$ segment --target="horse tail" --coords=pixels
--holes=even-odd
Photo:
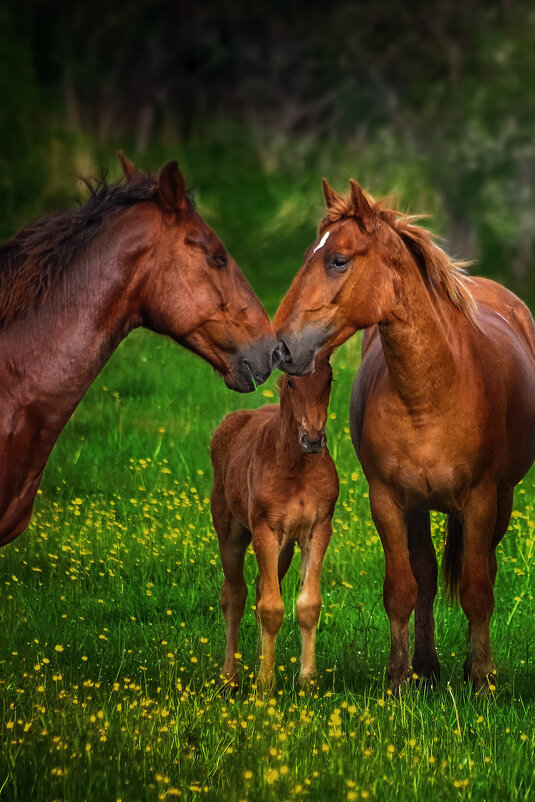
[[[463,561],[463,526],[461,521],[451,515],[448,515],[447,522],[447,536],[442,564],[443,577],[447,595],[452,602],[458,601],[458,591],[462,573]]]

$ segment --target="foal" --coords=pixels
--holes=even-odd
[[[321,607],[320,582],[321,566],[332,532],[331,521],[339,491],[337,471],[326,446],[325,426],[333,372],[327,359],[316,364],[315,372],[303,378],[285,377],[281,381],[280,405],[269,405],[256,410],[243,410],[227,415],[214,434],[212,441],[212,458],[214,477],[211,504],[213,521],[218,537],[225,580],[222,587],[221,604],[226,623],[226,652],[223,672],[228,682],[239,683],[236,656],[240,623],[243,615],[247,593],[243,572],[245,554],[251,538],[259,569],[256,610],[259,627],[259,650],[261,662],[258,677],[258,687],[268,687],[273,681],[275,642],[284,616],[284,607],[281,595],[281,583],[290,565],[296,541],[302,550],[301,592],[297,602],[297,613],[302,639],[300,682],[304,683],[316,674],[315,655],[315,635]]]

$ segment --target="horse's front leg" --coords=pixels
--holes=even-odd
[[[263,523],[254,528],[252,535],[252,543],[259,569],[259,578],[257,586],[257,618],[259,626],[259,652],[260,664],[257,680],[258,688],[267,690],[273,685],[274,679],[275,644],[284,617],[284,606],[281,595],[279,579],[279,556],[280,544],[276,533],[267,524]]]
[[[425,512],[408,520],[408,543],[411,569],[416,580],[418,587],[415,615],[415,637],[412,664],[415,674],[424,679],[438,679],[440,675],[440,666],[435,646],[433,606],[437,590],[437,580],[438,570],[436,554],[432,540],[429,513]]]
[[[298,621],[302,640],[301,667],[299,679],[301,686],[305,684],[316,676],[315,648],[316,631],[322,604],[320,585],[322,563],[332,534],[331,517],[316,524],[311,536],[302,546],[301,581],[301,591],[296,604]]]
[[[384,604],[390,623],[391,649],[387,672],[392,690],[397,690],[401,683],[411,674],[411,666],[408,648],[409,644],[408,629],[409,621],[417,599],[417,584],[412,571],[410,562],[407,537],[407,528],[403,513],[391,490],[382,483],[375,482],[370,484],[369,494],[372,517],[382,542],[385,558],[385,577],[383,591]]]
[[[495,672],[495,666],[491,655],[489,626],[494,607],[493,580],[490,563],[494,546],[493,539],[497,521],[497,500],[495,487],[489,488],[476,488],[472,493],[464,511],[463,531],[464,541],[463,566],[459,591],[461,604],[469,623],[469,650],[464,666],[465,679],[471,680],[476,692],[492,683]]]

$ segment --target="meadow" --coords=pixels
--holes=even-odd
[[[318,684],[304,692],[297,683],[300,642],[294,606],[300,580],[298,553],[284,583],[285,619],[278,641],[276,689],[267,697],[256,693],[255,559],[248,553],[245,574],[250,589],[241,636],[242,685],[235,697],[222,690],[220,675],[224,651],[224,622],[219,606],[222,571],[210,515],[211,470],[209,451],[210,435],[227,411],[274,402],[276,376],[249,396],[232,394],[206,364],[165,339],[137,330],[120,346],[73,416],[51,456],[28,531],[0,552],[0,800],[42,801],[203,799],[210,800],[428,800],[529,800],[535,795],[535,631],[534,626],[535,470],[518,487],[511,527],[500,546],[495,615],[490,629],[499,679],[493,698],[475,698],[463,683],[462,666],[467,645],[465,616],[439,592],[435,608],[442,677],[435,689],[410,685],[399,697],[388,694],[385,673],[389,644],[388,626],[382,603],[383,554],[370,517],[366,485],[349,439],[348,396],[359,358],[358,337],[346,344],[333,358],[335,374],[328,425],[329,445],[339,471],[341,491],[322,577],[323,608],[317,637]],[[185,173],[200,177],[200,208],[248,271],[255,288],[272,314],[314,232],[321,205],[319,181],[258,174],[241,154],[218,162],[226,168],[208,175],[219,154],[213,153],[204,170],[201,150],[187,151]],[[433,535],[438,552],[443,551],[443,518],[433,514]],[[394,183],[386,168],[373,185],[378,194]],[[410,190],[418,175],[397,177]],[[238,196],[225,191],[231,180],[242,189]],[[375,169],[370,158],[363,180]],[[152,166],[165,160],[152,153]]]

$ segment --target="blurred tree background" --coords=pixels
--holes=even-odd
[[[72,176],[108,168],[112,177],[119,177],[114,152],[120,146],[143,167],[155,170],[168,158],[177,158],[196,189],[201,210],[224,239],[272,310],[300,263],[303,250],[312,238],[322,209],[320,179],[325,175],[341,192],[353,176],[379,196],[393,190],[401,195],[402,207],[433,214],[432,227],[444,236],[450,253],[479,260],[477,271],[499,278],[532,302],[535,298],[535,8],[531,0],[473,0],[334,2],[204,0],[196,3],[166,0],[67,2],[63,0],[6,0],[0,12],[0,171],[1,235],[5,239],[36,215],[72,200],[79,188]]]

